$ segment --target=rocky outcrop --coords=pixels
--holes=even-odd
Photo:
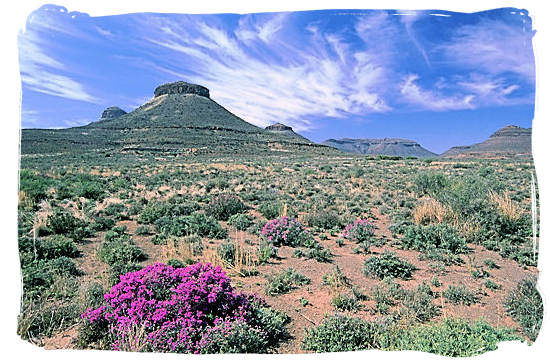
[[[436,157],[438,155],[424,148],[414,141],[405,139],[390,138],[374,139],[353,139],[345,138],[343,139],[330,139],[323,142],[321,144],[333,147],[346,152],[368,155],[384,155],[405,157],[409,156],[421,158]]]
[[[286,125],[281,123],[275,123],[277,124],[270,125],[265,128],[266,131],[277,134],[289,136],[294,138],[298,138],[302,140],[305,140],[309,142],[309,140],[293,131],[292,127]]]
[[[445,157],[472,157],[502,155],[531,155],[531,128],[524,128],[512,125],[509,125],[493,133],[486,141],[472,145],[452,147],[440,156]]]
[[[277,123],[266,127],[265,130],[272,131],[293,131],[292,127],[279,123]]]
[[[102,114],[101,119],[102,120],[118,118],[119,117],[126,114],[126,111],[125,111],[120,108],[116,106],[112,106],[105,109]]]
[[[200,85],[193,84],[182,81],[172,83],[164,84],[157,87],[154,92],[155,97],[168,94],[192,94],[201,96],[209,98],[209,91],[207,88]]]

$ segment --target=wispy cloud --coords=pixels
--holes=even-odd
[[[234,31],[226,31],[201,21],[192,27],[197,30],[193,38],[185,34],[181,36],[170,23],[164,23],[159,30],[171,35],[161,40],[150,37],[148,42],[181,53],[180,60],[193,63],[193,74],[182,70],[165,69],[170,75],[179,74],[183,78],[203,84],[210,88],[212,97],[242,118],[259,126],[264,126],[276,122],[285,122],[301,131],[312,129],[319,117],[341,118],[351,114],[365,114],[371,112],[382,112],[391,109],[377,92],[384,78],[385,69],[376,60],[376,53],[354,52],[334,33],[311,33],[311,45],[300,48],[285,44],[284,60],[265,52],[260,57],[257,53],[258,49],[250,42],[240,42],[244,30],[246,40],[253,39],[250,28],[254,28],[255,38],[265,41],[274,41],[273,35],[277,30],[284,17],[277,15],[262,22],[255,22],[253,26],[244,20]]]
[[[33,31],[28,29],[19,35],[19,58],[21,77],[23,83],[28,89],[42,93],[68,99],[96,103],[100,100],[88,93],[83,85],[77,81],[66,75],[61,73],[67,70],[65,66],[61,61],[54,58],[46,53],[39,44],[42,42],[40,37]]]
[[[400,91],[404,99],[409,102],[424,109],[436,111],[442,111],[455,110],[470,109],[474,108],[473,100],[475,98],[473,94],[462,96],[447,96],[431,90],[427,90],[418,85],[416,81],[420,78],[416,74],[412,74],[407,76],[404,80]]]
[[[535,74],[534,59],[531,42],[534,33],[526,28],[496,20],[483,19],[476,24],[463,26],[457,29],[451,41],[441,45],[439,48],[447,59],[458,66],[462,65],[478,71],[482,70],[490,74],[502,74],[508,72],[514,73],[532,82],[535,80]]]

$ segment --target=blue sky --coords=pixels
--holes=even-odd
[[[19,37],[20,66],[22,83],[22,128],[57,128],[83,125],[98,119],[105,107],[116,105],[128,112],[152,98],[155,86],[180,79],[209,87],[212,99],[245,120],[262,127],[277,122],[286,123],[311,140],[319,142],[328,138],[401,137],[415,140],[431,151],[439,153],[453,146],[483,141],[498,128],[510,124],[530,127],[534,113],[535,75],[531,21],[526,11],[509,8],[471,14],[452,13],[443,11],[392,11],[340,10],[234,15],[135,14],[94,17],[49,4],[32,13]]]

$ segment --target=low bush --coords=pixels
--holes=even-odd
[[[222,239],[227,237],[227,230],[222,228],[220,224],[213,217],[200,213],[196,213],[187,216],[167,217],[161,217],[155,221],[155,228],[157,232],[167,235],[182,237],[182,236],[197,235],[203,237]]]
[[[129,273],[121,277],[120,282],[112,287],[105,297],[105,304],[96,308],[89,308],[82,316],[83,320],[80,332],[80,342],[82,346],[91,346],[95,344],[116,350],[136,350],[134,346],[139,345],[139,350],[147,351],[186,353],[253,352],[263,353],[269,351],[288,335],[285,328],[288,318],[283,314],[270,309],[264,301],[256,297],[236,293],[227,277],[220,268],[200,263],[177,269],[164,264],[156,263],[136,272]]]
[[[268,278],[264,289],[266,294],[272,296],[283,294],[287,293],[301,286],[309,284],[311,281],[309,278],[289,267],[288,269],[273,276]]]
[[[160,202],[154,201],[156,202],[151,202],[142,210],[138,216],[138,222],[144,224],[152,224],[159,219],[163,217],[168,217],[187,216],[192,214],[199,209],[199,205],[194,202],[182,203]]]
[[[302,224],[295,219],[284,216],[283,217],[271,220],[264,225],[261,232],[264,238],[275,246],[285,245],[295,247],[299,246],[312,247],[316,246],[317,244],[313,237],[305,228]]]
[[[233,215],[237,214],[242,213],[248,209],[245,205],[238,197],[230,195],[220,195],[212,200],[205,208],[205,213],[210,216],[214,217],[215,219],[223,221],[227,221]]]
[[[278,201],[264,201],[259,205],[257,209],[263,216],[269,220],[271,220],[284,215],[282,214],[284,206],[282,202]]]
[[[475,293],[462,284],[456,285],[451,284],[444,292],[443,290],[443,295],[447,300],[453,304],[471,305],[480,301],[479,296]]]
[[[505,306],[509,314],[521,325],[523,333],[531,340],[535,341],[541,328],[543,316],[543,304],[541,296],[536,287],[536,277],[529,277],[520,281],[516,288],[511,290],[505,301]]]
[[[349,278],[344,274],[338,265],[336,265],[333,270],[329,273],[325,274],[322,278],[323,284],[330,287],[335,290],[340,288],[349,287],[351,286],[351,282]]]
[[[87,222],[74,216],[66,210],[57,208],[52,215],[49,216],[47,220],[47,228],[51,233],[56,234],[65,235],[74,239],[77,241],[84,239],[82,238],[93,236],[93,231],[87,227]]]
[[[448,318],[439,323],[404,327],[390,319],[385,322],[370,322],[360,319],[339,315],[335,315],[330,317],[326,317],[320,325],[306,330],[302,345],[303,349],[318,352],[356,351],[370,349],[393,350],[409,350],[426,352],[453,357],[475,356],[496,349],[499,342],[519,339],[514,335],[512,329],[491,327],[488,323],[481,321],[470,323],[463,320]]]
[[[416,192],[422,195],[432,195],[437,194],[444,188],[448,185],[448,180],[443,174],[439,173],[423,172],[418,174],[414,180],[414,188]]]
[[[394,252],[384,252],[382,255],[370,257],[365,261],[363,271],[365,275],[382,279],[389,277],[405,279],[409,279],[412,277],[412,273],[416,270],[415,266],[406,260],[401,259]]]
[[[246,214],[234,214],[229,218],[228,223],[230,225],[234,227],[235,229],[243,231],[247,230],[253,223],[252,217],[250,215]]]
[[[428,252],[436,249],[440,251],[443,250],[447,251],[452,254],[462,254],[468,251],[466,240],[458,234],[457,230],[453,227],[445,224],[438,224],[424,226],[420,225],[408,227],[400,240],[401,244],[404,249],[412,249],[424,252]]]
[[[342,227],[342,221],[340,217],[337,212],[326,210],[316,211],[309,214],[305,217],[305,221],[309,227],[313,227],[324,230],[339,229]]]
[[[348,311],[355,312],[361,309],[362,305],[358,301],[356,297],[345,294],[337,294],[331,299],[331,303],[335,309],[342,311]]]
[[[358,243],[368,243],[369,245],[373,242],[375,226],[371,222],[366,219],[356,219],[352,224],[348,224],[345,228],[342,234],[342,237],[353,242]]]
[[[376,341],[377,331],[376,326],[370,323],[360,319],[341,315],[333,315],[335,316],[326,317],[319,326],[306,329],[302,345],[303,349],[316,352],[336,352],[362,350],[380,347]]]

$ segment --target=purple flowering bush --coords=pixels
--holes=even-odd
[[[136,272],[131,272],[121,276],[120,281],[104,296],[105,304],[97,308],[90,308],[82,314],[84,324],[81,334],[81,345],[101,344],[100,347],[110,347],[115,350],[134,350],[128,343],[141,344],[140,350],[148,351],[190,353],[244,352],[266,352],[287,334],[284,326],[288,320],[287,316],[268,307],[264,301],[254,296],[236,293],[231,285],[230,280],[220,267],[199,263],[178,269],[158,262]]]
[[[366,219],[357,219],[352,223],[347,225],[342,233],[342,238],[358,243],[371,243],[374,236],[374,225]]]
[[[315,247],[317,244],[313,237],[301,223],[297,219],[284,216],[269,221],[263,226],[261,233],[269,243],[271,243],[275,246],[287,245],[294,247],[298,246]]]

